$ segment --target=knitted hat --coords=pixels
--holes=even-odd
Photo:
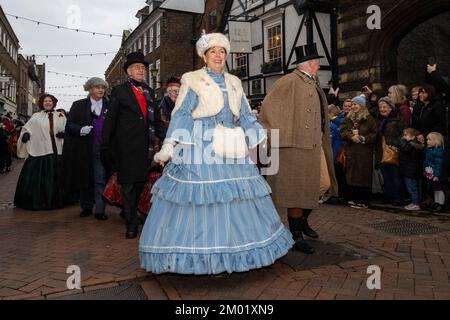
[[[386,96],[384,97],[383,97],[379,99],[378,103],[383,102],[387,104],[391,109],[395,109],[395,105],[393,101],[387,96]]]
[[[100,78],[96,77],[91,77],[84,85],[84,89],[85,91],[89,91],[91,89],[96,86],[102,86],[106,89],[105,90],[109,87],[108,83],[104,80]]]
[[[197,42],[196,44],[197,54],[201,57],[203,57],[206,51],[211,48],[216,46],[224,48],[227,54],[231,53],[230,52],[230,43],[227,37],[221,33],[213,33],[207,34],[203,33],[203,34]]]
[[[366,100],[364,96],[360,95],[359,95],[355,97],[351,100],[351,101],[355,103],[361,105],[359,106],[365,107],[366,105]]]

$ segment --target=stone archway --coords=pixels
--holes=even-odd
[[[424,0],[401,0],[387,12],[382,14],[381,30],[375,30],[370,34],[369,41],[369,65],[373,81],[379,83],[385,89],[391,85],[398,82],[397,61],[397,53],[400,42],[414,29],[424,22],[442,13],[450,10],[450,1],[446,0],[422,1]]]
[[[428,57],[436,58],[441,75],[450,75],[450,11],[440,14],[424,22],[415,28],[401,40],[398,46],[397,55],[397,81],[410,87],[422,84],[424,75],[425,67],[428,62]]]

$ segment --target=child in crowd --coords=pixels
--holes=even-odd
[[[418,141],[417,137],[420,133],[416,129],[410,128],[403,129],[403,135],[398,146],[399,152],[399,162],[400,172],[404,179],[406,187],[411,198],[411,203],[404,207],[405,209],[415,211],[420,210],[420,197],[419,188],[418,188],[421,175],[421,153],[424,148],[424,145]]]
[[[445,201],[444,184],[446,179],[445,166],[444,137],[439,132],[432,132],[427,135],[427,147],[425,150],[425,159],[423,167],[425,176],[428,182],[428,191],[432,194],[434,194],[434,203],[431,210],[435,212],[445,212]]]

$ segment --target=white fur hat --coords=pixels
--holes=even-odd
[[[203,34],[197,42],[196,45],[197,52],[200,57],[203,57],[206,51],[211,48],[216,46],[224,48],[227,54],[231,53],[230,52],[230,43],[227,37],[221,33],[212,33],[206,34],[203,30]]]

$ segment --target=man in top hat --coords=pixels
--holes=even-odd
[[[143,81],[149,64],[141,52],[131,52],[127,57],[124,68],[129,78],[126,82],[113,88],[111,95],[111,104],[104,125],[102,141],[102,157],[107,166],[116,169],[118,182],[121,186],[123,199],[123,209],[127,225],[126,238],[131,239],[137,236],[139,221],[137,211],[139,197],[149,176],[150,163],[153,157],[153,142],[156,136],[161,138],[164,128],[163,124],[155,110],[154,91]]]
[[[76,101],[73,103],[68,116],[65,131],[65,141],[63,147],[63,185],[66,201],[73,199],[73,195],[79,192],[81,210],[80,217],[86,217],[92,215],[92,211],[95,203],[95,217],[99,220],[107,220],[107,216],[105,213],[105,203],[102,197],[106,182],[106,173],[100,157],[101,138],[105,120],[105,116],[108,110],[108,101],[105,97],[105,92],[108,88],[108,83],[102,79],[97,77],[93,77],[86,82],[83,89],[89,93],[87,98]]]
[[[318,234],[309,226],[308,218],[312,210],[318,207],[319,197],[328,191],[330,196],[337,194],[337,184],[334,171],[327,107],[327,99],[317,80],[317,74],[320,67],[320,57],[315,43],[295,48],[297,68],[291,73],[278,80],[264,100],[261,109],[259,120],[266,129],[279,129],[279,145],[274,141],[270,141],[273,148],[279,148],[279,170],[277,174],[267,178],[272,189],[274,202],[280,207],[287,208],[289,225],[295,241],[294,248],[302,252],[310,254],[315,252],[313,247],[305,241],[303,235],[313,238],[318,238]]]

